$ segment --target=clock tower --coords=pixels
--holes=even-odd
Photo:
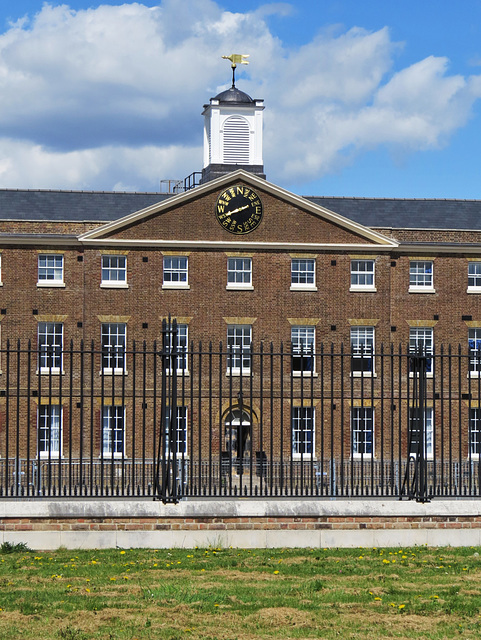
[[[263,153],[262,144],[264,100],[254,99],[236,87],[233,79],[232,87],[211,98],[209,104],[204,105],[204,157],[201,184],[238,169],[243,169],[265,179],[263,163]]]

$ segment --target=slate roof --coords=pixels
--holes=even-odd
[[[306,196],[307,200],[320,205],[358,223],[373,228],[391,228],[481,230],[481,200],[410,199]],[[171,197],[170,194],[155,193],[73,191],[0,189],[0,219],[4,220],[85,221],[110,222]]]
[[[150,193],[118,192],[66,191],[42,190],[24,190],[0,189],[0,220],[51,221],[63,221],[80,222],[87,221],[110,222],[164,200],[171,195],[157,192]]]
[[[329,197],[307,196],[308,200],[324,207],[358,223],[373,228],[388,228],[481,230],[481,200],[429,199],[374,198],[338,197]]]

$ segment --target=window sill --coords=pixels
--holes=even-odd
[[[366,287],[360,286],[351,286],[349,290],[351,292],[377,292],[377,291],[376,287],[372,287],[364,286]]]
[[[128,375],[128,374],[127,370],[118,368],[114,369],[108,368],[104,368],[106,369],[102,369],[99,373],[99,375],[112,375],[119,376]]]
[[[57,367],[43,367],[39,369],[37,369],[36,374],[39,375],[56,375],[54,376],[61,375],[65,375],[64,371]]]
[[[433,454],[427,454],[424,456],[424,460],[428,462],[432,462],[434,461],[434,457]],[[409,460],[414,460],[418,457],[417,454],[412,453],[408,455]],[[429,475],[432,476],[432,472],[429,472]]]
[[[36,455],[41,460],[59,460],[63,459],[63,455],[62,457],[58,452],[47,453],[49,452],[42,452]]]
[[[127,456],[121,453],[116,453],[112,455],[111,453],[105,453],[100,455],[99,456],[99,460],[118,460],[122,461],[127,460]]]
[[[435,288],[429,287],[414,287],[410,286],[408,290],[409,293],[416,293],[435,294],[436,292]]]
[[[190,375],[189,370],[185,369],[178,369],[180,370],[176,370],[175,374],[176,372],[177,377],[187,377]],[[168,369],[165,370],[166,375],[171,376],[172,374],[172,370]]]
[[[189,284],[177,283],[163,283],[162,288],[163,289],[183,289],[187,290],[191,288]]]
[[[226,372],[226,376],[231,377],[243,377],[250,376],[251,374],[251,370],[249,369],[242,369],[242,371],[239,369],[228,369]]]
[[[369,453],[359,454],[361,453],[353,453],[351,457],[354,461],[376,460],[376,456]]]
[[[314,455],[310,453],[303,454],[293,453],[292,456],[292,460],[295,461],[302,461],[306,463],[315,462],[313,463],[317,462],[317,457]],[[314,475],[316,473],[315,469],[314,471]]]
[[[303,371],[292,371],[292,376],[295,378],[315,378],[319,377],[317,372]]]
[[[65,288],[65,285],[66,286],[64,282],[46,281],[40,281],[38,282],[37,283],[37,287],[40,288]]]
[[[101,282],[100,287],[100,288],[113,289],[126,289],[130,288],[128,284],[123,282],[121,283],[105,282]]]
[[[291,291],[302,291],[313,292],[317,292],[317,287],[312,285],[303,286],[299,285],[291,285],[290,288]]]
[[[178,452],[175,454],[175,458],[176,462],[181,462],[186,461],[187,463],[190,459],[188,454],[183,454],[182,452]],[[171,451],[164,456],[162,454],[160,460],[172,460],[174,457],[174,455]]]
[[[480,294],[481,292],[481,287],[468,287],[467,289],[467,293],[470,294]]]
[[[238,290],[236,291],[242,290],[246,290],[250,291],[254,289],[253,285],[228,284],[227,286],[226,284],[226,290]]]
[[[433,378],[433,372],[426,372],[426,377],[429,378]],[[414,378],[415,377],[413,372],[409,372],[409,376],[410,378]],[[419,374],[417,374],[416,377],[419,377]]]
[[[376,378],[377,374],[374,372],[367,372],[353,371],[355,372],[351,372],[351,376],[355,378]]]

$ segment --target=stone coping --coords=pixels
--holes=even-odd
[[[40,499],[0,499],[0,519],[9,518],[181,518],[289,517],[387,517],[476,516],[481,515],[481,499],[435,499],[431,502],[425,504],[406,500],[401,501],[394,498],[370,499],[262,499],[187,499],[175,504],[164,504],[159,501],[140,499],[135,500],[118,498],[106,499]]]

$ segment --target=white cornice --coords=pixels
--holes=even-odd
[[[0,234],[0,245],[16,245],[53,246],[51,245],[60,246],[68,246],[81,244],[78,237],[74,236],[61,236],[60,234],[56,237],[29,234],[24,235],[17,233],[18,234],[4,235]]]
[[[467,253],[481,255],[481,244],[479,243],[468,244],[464,243],[455,243],[451,244],[443,243],[435,244],[437,243],[400,243],[396,251],[398,253],[429,253],[449,253],[456,254],[460,253],[465,254]]]
[[[224,250],[233,249],[248,250],[253,249],[270,251],[274,250],[293,251],[320,251],[335,250],[387,252],[399,248],[397,244],[384,245],[368,244],[324,243],[255,242],[217,241],[175,240],[156,240],[148,239],[142,240],[136,239],[92,238],[90,239],[81,239],[82,244],[86,246],[129,246],[166,248],[170,247],[196,249],[217,249]]]

